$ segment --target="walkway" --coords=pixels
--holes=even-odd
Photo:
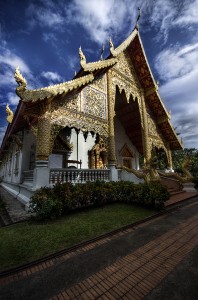
[[[192,300],[197,299],[198,291],[197,280],[198,258],[198,198],[194,198],[188,205],[176,210],[173,212],[128,229],[113,236],[90,244],[70,253],[37,265],[13,275],[2,278],[0,282],[0,293],[3,299],[40,299],[91,299],[128,299],[132,300],[141,299],[188,299]],[[180,286],[180,291],[178,297],[172,297],[175,291],[172,286],[163,282],[170,282],[170,276],[174,277],[173,281],[176,286]],[[183,266],[182,277],[178,276],[178,272]],[[177,282],[182,278],[184,282]],[[184,275],[187,274],[188,278]]]
[[[6,225],[21,221],[26,220],[30,217],[30,214],[29,213],[25,211],[25,206],[23,205],[15,198],[2,187],[0,185],[0,196],[3,200],[5,204],[7,213],[2,214],[0,217],[2,220],[3,225]]]

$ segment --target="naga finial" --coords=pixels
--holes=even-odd
[[[110,49],[114,49],[114,46],[111,38],[110,36],[109,41]]]
[[[8,123],[12,123],[13,117],[14,115],[12,111],[9,107],[7,103],[6,108],[6,112],[8,116],[7,115],[7,119]]]
[[[26,80],[22,75],[20,71],[18,65],[15,71],[15,76],[14,74],[15,79],[19,86],[21,86],[25,88],[26,88],[27,84],[27,81]]]
[[[80,62],[81,66],[85,64],[86,64],[86,58],[81,48],[81,45],[79,49],[79,54],[81,61]]]
[[[135,29],[139,30],[138,29],[138,22],[141,16],[141,10],[142,9],[138,8],[139,12],[136,22]]]
[[[100,57],[100,61],[104,60],[103,59],[104,48],[104,44],[102,44],[102,47]]]

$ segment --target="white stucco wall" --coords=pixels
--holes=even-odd
[[[114,120],[115,138],[115,147],[117,162],[118,165],[122,166],[123,164],[122,158],[120,154],[120,152],[124,145],[126,144],[129,149],[130,149],[134,156],[134,157],[132,160],[132,168],[137,169],[139,169],[139,154],[135,146],[134,146],[129,138],[126,133],[124,128],[116,116]]]
[[[91,150],[95,143],[96,136],[92,137],[91,133],[88,133],[87,140],[85,141],[84,137],[82,132],[80,131],[78,135],[78,143],[77,140],[77,135],[75,129],[72,129],[71,138],[70,142],[73,144],[73,150],[69,158],[71,160],[77,160],[78,157],[78,161],[82,160],[82,164],[81,168],[84,169],[88,169],[89,167],[88,155],[88,151]],[[78,145],[78,156],[77,153],[77,143]],[[72,165],[71,163],[70,165]]]

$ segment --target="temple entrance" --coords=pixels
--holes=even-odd
[[[139,169],[139,153],[143,154],[142,132],[141,125],[140,111],[139,109],[138,100],[131,97],[127,103],[126,95],[123,90],[120,94],[118,87],[116,87],[115,110],[114,124],[115,136],[115,144],[116,156],[118,165],[124,166],[130,169],[130,168]]]

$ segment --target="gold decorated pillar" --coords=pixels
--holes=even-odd
[[[49,156],[51,152],[51,126],[50,121],[47,117],[43,116],[39,118],[38,123],[38,128],[36,142],[36,161],[48,161]]]
[[[112,73],[110,69],[107,73],[107,90],[108,108],[108,124],[109,128],[108,145],[108,164],[111,165],[116,165],[115,144],[114,129],[114,116],[115,114],[114,109],[115,97],[115,93],[112,93]]]
[[[170,145],[169,144],[166,146],[167,152],[167,156],[168,166],[167,166],[170,171],[173,171],[172,154],[172,153],[170,149]]]
[[[142,126],[143,124],[142,133],[143,149],[143,153],[145,161],[146,166],[149,166],[151,155],[151,151],[149,141],[148,127],[148,123],[147,112],[145,102],[144,93],[142,92],[141,100],[142,112]]]
[[[51,127],[50,120],[45,116],[43,116],[39,118],[37,128],[38,128],[37,132],[36,141],[36,165],[34,171],[33,180],[33,184],[34,188],[39,188],[43,186],[49,186],[49,182],[50,170],[48,166],[48,162],[49,156],[51,153]]]

